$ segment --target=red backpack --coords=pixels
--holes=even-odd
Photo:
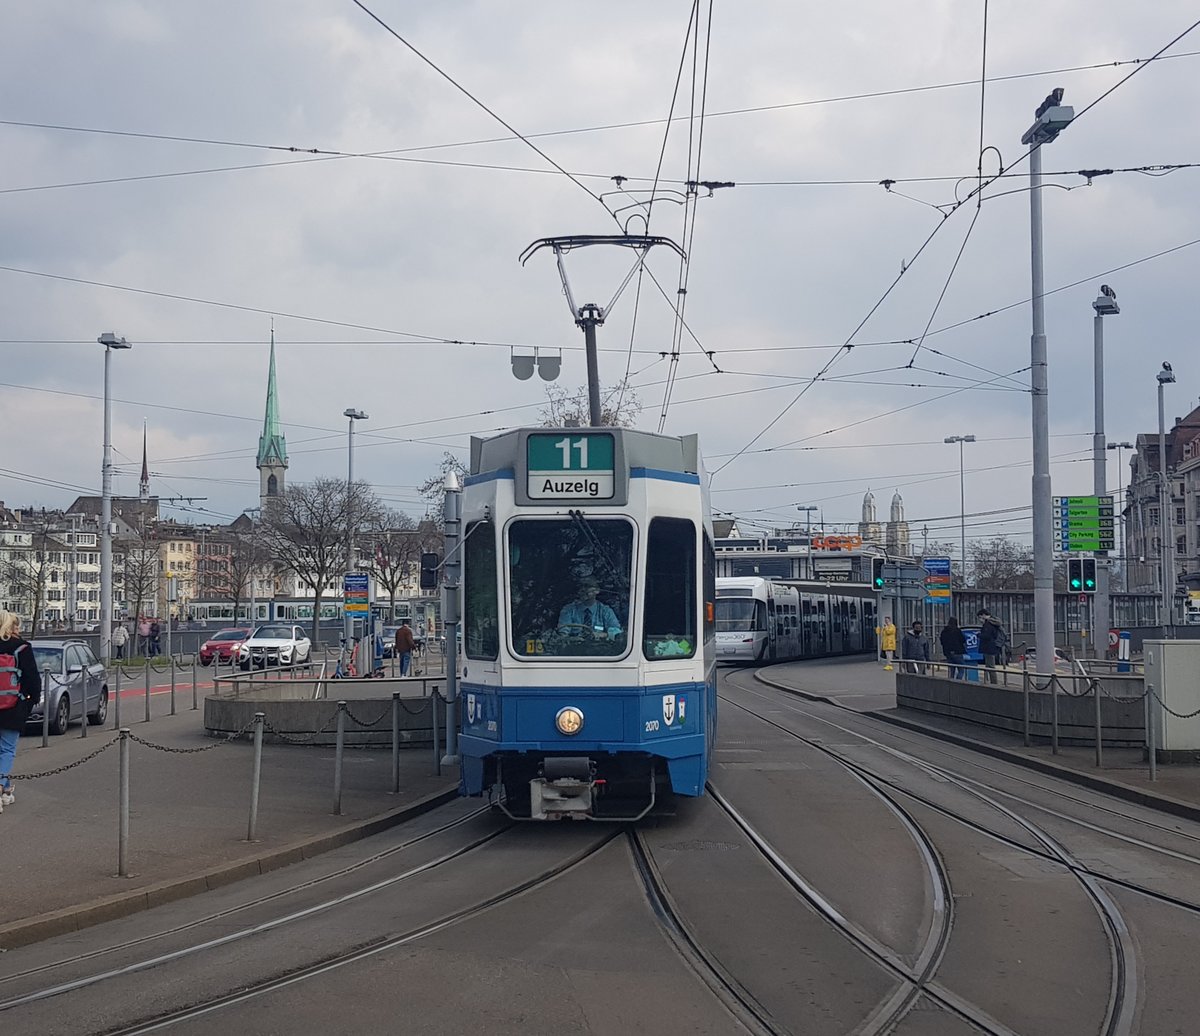
[[[21,673],[18,664],[17,655],[28,645],[20,644],[14,653],[0,653],[0,711],[14,708],[25,698],[20,689]]]

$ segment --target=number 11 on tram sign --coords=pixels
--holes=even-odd
[[[609,433],[558,433],[530,434],[527,441],[527,494],[531,499],[548,500],[603,500],[614,496],[615,453],[613,436]]]

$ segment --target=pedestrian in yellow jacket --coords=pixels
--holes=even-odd
[[[885,663],[884,669],[888,671],[893,670],[892,660],[894,660],[897,648],[897,629],[890,616],[885,616],[883,627],[876,627],[876,632],[880,639],[880,648],[882,657]]]

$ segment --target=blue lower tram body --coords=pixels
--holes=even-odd
[[[460,727],[461,789],[464,794],[502,796],[512,816],[529,816],[531,794],[537,816],[538,793],[529,789],[559,763],[586,761],[592,784],[592,808],[572,815],[588,819],[634,819],[650,805],[661,806],[668,793],[692,798],[703,794],[716,721],[715,670],[709,681],[640,687],[521,688],[488,686],[464,681],[460,686]],[[575,735],[562,735],[555,725],[559,711],[567,707],[577,708],[584,715],[584,727]]]

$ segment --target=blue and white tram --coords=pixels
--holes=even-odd
[[[525,429],[471,442],[471,466],[461,497],[463,670],[460,684],[462,785],[466,795],[486,794],[514,818],[631,820],[643,816],[670,795],[702,795],[716,722],[715,641],[715,564],[705,479],[696,436],[678,438],[620,429]]]
[[[721,577],[716,582],[716,644],[718,661],[745,664],[871,652],[875,651],[876,603],[874,593],[866,586],[834,586],[818,582],[784,582],[755,577]]]

